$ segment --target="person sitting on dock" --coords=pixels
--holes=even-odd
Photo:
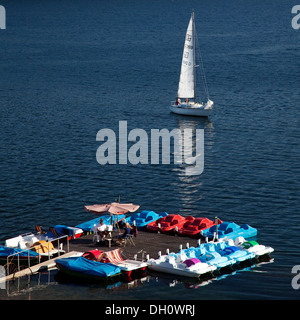
[[[117,240],[121,246],[121,244],[122,244],[126,236],[126,235],[131,234],[131,227],[129,223],[127,221],[124,226],[124,232],[120,234],[119,235]]]
[[[99,224],[97,224],[96,228],[99,235],[100,235],[101,239],[101,241],[104,241],[106,237],[108,234],[107,230],[107,226],[104,222],[103,224],[103,220],[101,217]]]

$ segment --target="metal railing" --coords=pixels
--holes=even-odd
[[[38,263],[42,262],[41,261],[41,257],[45,257],[45,255],[41,254],[40,251],[42,250],[42,246],[43,246],[47,245],[48,249],[48,260],[50,260],[51,256],[52,256],[50,248],[50,244],[55,248],[52,242],[57,242],[57,252],[59,257],[62,250],[63,240],[61,240],[67,238],[67,252],[69,252],[69,237],[68,235],[64,235],[62,236],[54,239],[45,243],[41,243],[32,247],[23,250],[12,254],[7,256],[7,265],[8,267],[9,263],[13,263],[14,257],[17,256],[17,271],[20,271],[20,265],[21,267],[20,260],[20,254],[27,252],[27,266],[29,269],[31,265],[30,263],[32,258],[37,258],[33,256],[30,256],[30,251],[34,250],[36,248],[40,247],[40,249],[37,249],[37,253]],[[7,276],[9,273],[9,268],[7,268]],[[26,261],[26,257],[25,259],[22,259],[22,261]],[[21,256],[24,257],[26,256]]]

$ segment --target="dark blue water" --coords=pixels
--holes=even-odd
[[[121,201],[139,203],[142,209],[213,218],[217,216],[224,220],[250,224],[258,229],[258,242],[274,247],[273,261],[197,286],[160,276],[151,278],[129,289],[123,285],[112,289],[97,285],[63,284],[56,281],[53,272],[43,286],[35,286],[29,291],[22,291],[16,299],[90,299],[299,299],[300,291],[292,288],[292,266],[300,264],[299,225],[299,109],[300,95],[299,50],[300,30],[294,30],[291,25],[293,1],[167,1],[20,1],[1,0],[6,9],[7,30],[0,30],[0,112],[1,130],[0,161],[1,219],[0,240],[31,230],[36,223],[47,227],[56,224],[76,225],[91,218],[83,209],[83,205],[109,202],[121,195]],[[96,151],[100,144],[96,139],[97,132],[106,127],[118,132],[119,120],[127,120],[129,130],[140,127],[149,133],[151,129],[204,129],[205,141],[204,173],[197,176],[184,176],[184,167],[177,165],[99,165],[96,159]],[[176,95],[184,37],[190,14],[193,9],[211,98],[215,104],[214,113],[207,119],[181,116],[169,113],[168,105]]]

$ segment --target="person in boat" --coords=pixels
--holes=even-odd
[[[124,226],[124,230],[123,233],[119,234],[117,241],[118,241],[120,245],[122,244],[125,238],[128,234],[131,234],[132,229],[129,223],[127,221]]]
[[[96,260],[96,261],[104,263],[110,262],[109,261],[105,252],[101,252],[103,253],[100,253]]]
[[[98,233],[100,236],[102,241],[104,241],[108,234],[107,227],[107,226],[104,222],[103,224],[103,220],[101,217],[99,224],[97,224],[96,228]]]
[[[181,103],[180,98],[176,98],[176,100],[175,105],[179,105]]]
[[[188,103],[188,98],[186,98],[185,102]]]

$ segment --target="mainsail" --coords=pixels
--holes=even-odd
[[[192,13],[187,30],[186,35],[183,53],[181,69],[179,84],[178,89],[178,98],[195,98],[195,74],[194,70],[195,66],[195,61],[194,52],[195,54],[194,45],[195,45],[194,40],[194,14]]]

